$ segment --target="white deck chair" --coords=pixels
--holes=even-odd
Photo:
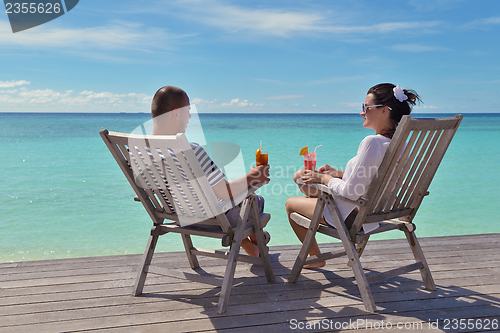
[[[311,220],[297,213],[292,213],[291,218],[300,225],[309,229],[288,279],[289,283],[295,283],[304,265],[347,255],[349,264],[353,271],[365,308],[369,311],[376,312],[376,307],[369,284],[378,282],[419,269],[426,289],[435,291],[435,285],[427,263],[416,236],[413,220],[423,198],[429,194],[428,188],[447,149],[462,119],[461,114],[451,118],[427,119],[416,119],[404,116],[398,127],[375,177],[369,187],[366,195],[355,202],[361,207],[349,231],[346,227],[337,206],[328,187],[320,184],[310,185],[321,190],[314,213]],[[360,262],[360,257],[371,235],[388,231],[398,229],[404,232],[415,259],[415,263],[367,277]],[[307,257],[316,231],[341,240],[344,249]],[[326,206],[334,220],[335,228],[320,223],[320,219]],[[380,227],[368,233],[363,232],[362,224],[371,222],[380,222]]]
[[[237,261],[242,261],[263,265],[268,282],[274,282],[275,278],[265,241],[263,230],[270,218],[269,214],[260,214],[255,196],[250,190],[231,201],[220,202],[213,191],[191,147],[184,134],[173,136],[155,136],[135,135],[112,132],[103,129],[99,133],[137,195],[153,222],[150,236],[139,269],[133,292],[136,296],[142,293],[148,272],[179,278],[185,278],[222,287],[218,304],[218,314],[224,313],[227,308]],[[159,236],[170,232],[181,233],[184,245],[191,268],[199,273],[179,271],[150,266]],[[201,270],[197,259],[197,255],[228,259],[226,269],[223,278],[207,274]],[[220,238],[223,246],[230,246],[229,251],[202,250],[194,247],[190,235]],[[241,241],[255,232],[261,256],[259,258],[239,254]],[[232,228],[225,214],[226,210],[243,201],[238,226]]]

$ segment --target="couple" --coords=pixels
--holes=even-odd
[[[363,127],[375,130],[375,135],[371,135],[362,140],[355,157],[348,162],[345,170],[336,170],[326,164],[315,171],[299,170],[293,177],[294,181],[305,184],[314,183],[321,183],[327,185],[332,191],[340,196],[355,200],[366,193],[368,186],[375,175],[387,149],[398,124],[403,115],[409,115],[414,105],[422,100],[414,90],[407,90],[389,83],[382,83],[374,86],[368,90],[365,100],[362,105]],[[157,91],[152,101],[153,135],[174,135],[178,133],[184,133],[190,118],[190,102],[188,96],[181,88],[166,86]],[[227,200],[246,190],[250,186],[269,181],[269,166],[251,167],[249,173],[230,182],[226,181],[222,172],[208,156],[206,152],[198,145],[192,144],[194,152],[200,162],[209,182],[217,196],[222,199]],[[288,199],[286,203],[287,217],[294,211],[311,219],[315,207],[317,194],[310,191],[308,186],[298,185],[301,191],[307,197],[293,197]],[[358,208],[355,204],[345,201],[338,196],[335,200],[346,225],[349,229],[354,221]],[[255,234],[242,241],[242,247],[250,256],[259,256]],[[298,225],[289,218],[290,223],[299,240],[303,242],[308,229]],[[333,219],[325,209],[321,223],[333,225]],[[316,255],[321,253],[317,244],[314,240],[308,255]],[[325,265],[325,261],[305,266],[305,268],[321,267]],[[231,209],[227,214],[231,224],[235,226],[237,219],[231,217]],[[264,201],[262,197],[258,195],[259,209],[263,211]],[[265,231],[266,243],[270,240],[270,234]]]

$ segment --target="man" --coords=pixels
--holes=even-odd
[[[184,133],[191,117],[190,112],[190,103],[188,95],[181,89],[173,86],[166,86],[159,89],[156,93],[153,99],[151,109],[153,120],[153,135],[175,135],[179,133]],[[248,190],[249,187],[260,183],[267,183],[269,180],[269,166],[262,165],[257,167],[251,167],[250,172],[246,175],[229,182],[225,180],[222,172],[209,157],[202,147],[196,144],[191,143],[194,152],[199,161],[205,174],[217,197],[223,200],[229,200],[241,193]],[[255,235],[255,234],[243,240],[241,246],[250,256],[259,256],[259,252]],[[235,207],[226,213],[229,221],[234,228],[236,226],[239,207]],[[262,211],[264,202],[262,197],[258,196],[259,207]],[[270,239],[269,233],[265,232],[266,240],[266,244]]]

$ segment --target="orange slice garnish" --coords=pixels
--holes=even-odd
[[[308,146],[304,146],[306,147],[303,147],[300,151],[299,155],[306,155],[304,154],[308,153]]]

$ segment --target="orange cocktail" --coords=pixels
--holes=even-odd
[[[262,148],[259,148],[256,152],[256,164],[257,166],[264,165],[268,165],[268,153],[267,151],[263,151]]]

